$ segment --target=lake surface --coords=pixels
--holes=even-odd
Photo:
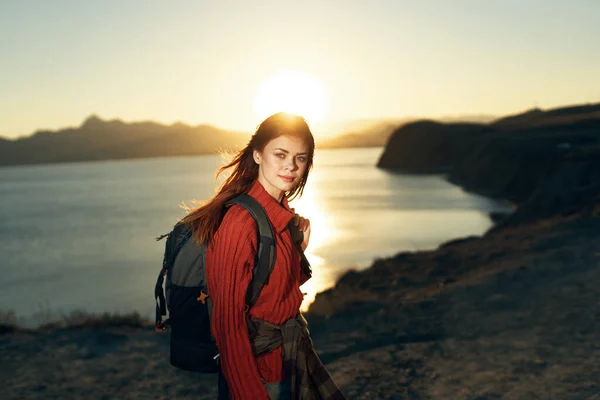
[[[222,164],[222,159],[214,155],[0,168],[0,310],[13,310],[27,324],[77,309],[94,312],[115,311],[124,312],[137,311],[151,318],[154,308],[153,289],[161,264],[165,241],[155,242],[155,237],[167,232],[186,213],[179,205],[209,198],[215,191],[214,171]],[[446,241],[459,237],[482,234],[492,225],[488,212],[508,209],[503,203],[467,193],[438,176],[412,176],[395,174],[377,169],[375,165],[383,148],[319,150],[303,197],[290,204],[301,214],[311,219],[312,233],[307,255],[313,266],[314,276],[302,289],[306,294],[304,309],[314,298],[315,293],[332,286],[337,278],[349,269],[365,269],[376,259],[407,250],[431,249]]]

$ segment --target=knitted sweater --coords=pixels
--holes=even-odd
[[[267,354],[255,358],[250,345],[246,320],[244,312],[246,291],[251,279],[257,247],[257,226],[250,214],[239,205],[234,205],[227,212],[207,251],[206,268],[208,290],[213,302],[211,329],[220,352],[221,366],[229,387],[232,399],[269,399],[268,395],[262,382],[275,382],[283,380],[282,352],[280,347]],[[304,297],[299,288],[305,279],[301,272],[299,255],[293,244],[287,225],[294,215],[285,198],[280,204],[266,191],[260,182],[256,181],[248,194],[256,199],[263,207],[273,227],[276,241],[276,261],[268,283],[264,286],[256,303],[249,311],[250,316],[279,325],[291,318],[295,318]]]

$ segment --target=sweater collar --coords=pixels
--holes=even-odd
[[[268,217],[277,233],[280,234],[287,229],[287,225],[294,216],[294,212],[289,206],[288,200],[285,196],[280,204],[266,191],[260,182],[256,180],[253,185],[248,194],[257,200],[265,210]]]

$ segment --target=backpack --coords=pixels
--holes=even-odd
[[[218,358],[219,352],[210,331],[210,320],[212,304],[207,288],[205,267],[206,253],[206,245],[198,246],[192,238],[193,232],[189,226],[179,221],[170,233],[157,238],[158,241],[167,236],[162,268],[158,276],[155,288],[156,312],[155,332],[163,332],[170,326],[170,363],[175,367],[192,372],[213,373],[219,372]],[[246,310],[250,309],[256,302],[264,285],[268,283],[269,276],[274,266],[276,253],[275,238],[271,224],[262,206],[251,195],[243,194],[228,201],[225,206],[237,204],[245,208],[255,220],[258,228],[258,245],[252,277],[246,293]],[[288,227],[292,235],[292,239],[301,256],[303,272],[310,278],[311,272],[310,265],[303,253],[301,247],[303,235],[291,221]],[[167,309],[170,317],[163,322],[162,317],[167,315]],[[165,290],[162,289],[165,280]]]

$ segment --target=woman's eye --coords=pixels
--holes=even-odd
[[[285,159],[285,155],[282,153],[277,153],[276,156],[283,159],[284,157]]]
[[[306,162],[306,157],[302,156],[298,157],[297,156],[298,161],[302,162]]]

